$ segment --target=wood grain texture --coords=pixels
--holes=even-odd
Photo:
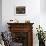
[[[9,25],[8,29],[9,27],[9,32],[10,30],[13,34],[14,31],[14,33],[19,32],[28,32],[28,39],[27,37],[28,41],[27,39],[28,43],[28,46],[33,46],[33,30],[31,29],[33,29],[32,25],[34,24],[32,23],[6,23]],[[26,44],[26,46],[27,46],[27,45]]]

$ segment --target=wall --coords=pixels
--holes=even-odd
[[[40,0],[40,6],[41,12],[45,14],[46,12],[46,0]]]
[[[40,23],[43,28],[44,31],[46,31],[46,20],[45,22],[46,18],[46,0],[40,0]]]
[[[2,29],[3,31],[7,31],[8,30],[8,26],[7,23],[9,20],[11,20],[11,19],[16,19],[19,20],[19,22],[25,22],[25,20],[30,20],[31,23],[34,23],[34,25],[33,25],[33,35],[34,37],[33,37],[33,44],[34,46],[38,46],[38,40],[36,36],[36,27],[38,27],[39,24],[41,24],[42,27],[43,27],[43,29],[46,29],[45,27],[46,27],[46,22],[44,20],[46,20],[46,15],[45,15],[41,12],[42,10],[41,9],[43,6],[42,6],[42,2],[40,2],[40,0],[2,0],[2,25],[3,25],[3,29]],[[23,14],[23,15],[21,14],[21,15],[17,15],[15,14],[17,12],[15,11],[16,6],[22,5],[26,7],[26,14]],[[41,5],[40,4],[41,3]],[[40,7],[41,6],[41,7]]]
[[[2,0],[0,0],[0,31],[2,31]]]
[[[2,3],[2,20],[3,26],[5,26],[8,20],[13,19],[21,20],[20,21],[20,22],[24,22],[22,21],[26,19],[25,18],[30,20],[32,22],[37,23],[38,22],[39,24],[39,20],[40,10],[40,0],[39,1],[35,0],[36,1],[32,0],[31,1],[29,0],[22,0],[24,1],[20,0],[18,3],[18,0],[13,0],[15,1],[11,0],[3,0]],[[26,14],[25,14],[21,16],[19,16],[15,14],[16,12],[15,11],[16,5],[24,5],[26,8]],[[20,19],[18,19],[18,18],[19,18]],[[22,18],[23,18],[23,19],[22,20]],[[38,20],[38,21],[37,22],[37,20]]]

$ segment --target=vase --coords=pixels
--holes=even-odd
[[[41,40],[39,40],[39,46],[45,46],[45,41]]]

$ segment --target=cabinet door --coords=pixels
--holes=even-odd
[[[21,46],[28,46],[28,32],[13,32],[12,35],[13,39],[12,37],[13,41],[13,42],[18,43],[19,45],[19,43],[23,45]]]

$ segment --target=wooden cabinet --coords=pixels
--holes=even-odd
[[[20,43],[24,43],[23,44],[22,46],[33,46],[33,30],[31,29],[33,29],[32,25],[34,24],[32,23],[8,23],[9,27],[8,26],[9,30],[10,31],[11,31],[13,39],[13,41]]]

